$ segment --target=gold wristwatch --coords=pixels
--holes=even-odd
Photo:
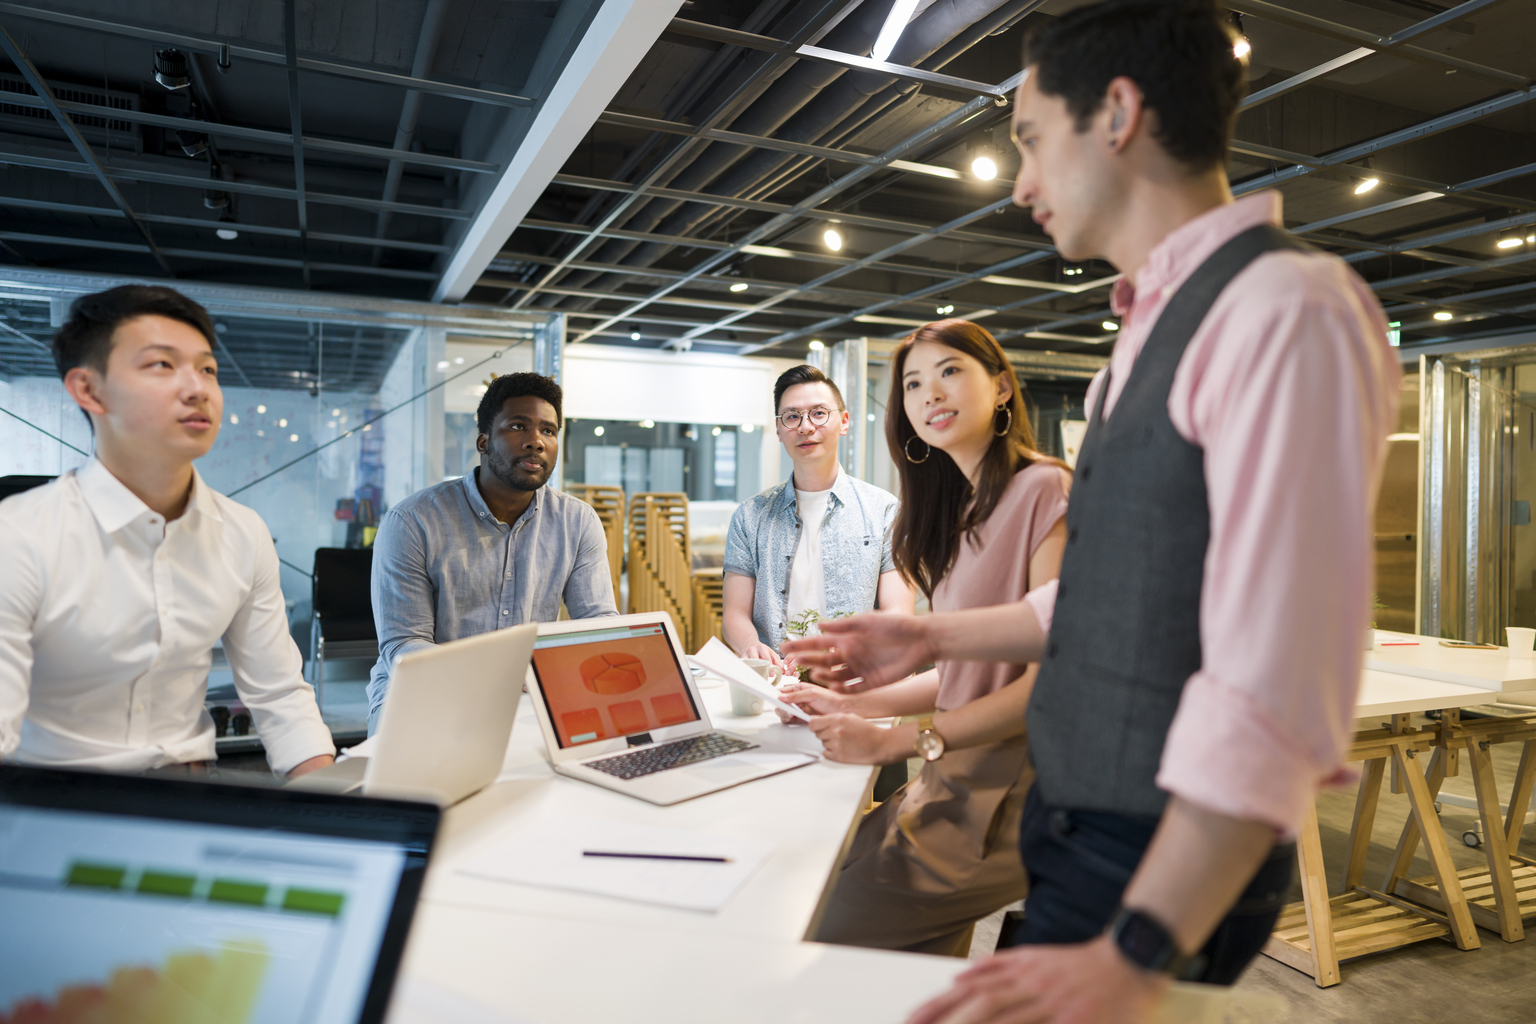
[[[924,760],[930,762],[935,761],[942,757],[945,751],[945,742],[943,738],[934,727],[934,714],[927,714],[920,718],[918,724],[918,733],[916,741],[916,752]]]

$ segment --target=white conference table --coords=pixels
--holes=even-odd
[[[869,799],[876,769],[824,761],[670,807],[659,807],[552,772],[535,719],[525,699],[512,734],[503,772],[495,784],[447,812],[413,925],[389,1024],[591,1024],[598,1021],[680,1024],[897,1024],[969,965],[961,959],[803,942]],[[468,876],[458,871],[477,851],[552,817],[586,817],[699,831],[772,843],[777,849],[718,913],[696,912]],[[701,690],[716,727],[758,738],[761,743],[819,753],[820,745],[806,728],[783,726],[772,712],[746,719],[730,714],[727,690],[722,684]],[[1163,1024],[1214,1024],[1227,1016],[1229,991],[1179,984],[1156,1018]]]

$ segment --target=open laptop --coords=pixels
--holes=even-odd
[[[803,752],[765,750],[753,740],[714,730],[667,613],[657,612],[605,618],[540,624],[529,673],[529,689],[555,771],[657,804],[668,805],[815,762],[815,756]]]
[[[489,785],[500,774],[538,629],[534,624],[498,630],[404,655],[396,663],[377,731],[367,745],[368,756],[353,756],[289,782],[286,788],[425,800],[447,807]]]
[[[432,805],[160,778],[0,766],[0,919],[7,926],[0,942],[0,1020],[224,1021],[234,1024],[372,1024],[383,1021],[442,812]]]

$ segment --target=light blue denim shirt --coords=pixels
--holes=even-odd
[[[890,528],[898,507],[898,498],[886,491],[852,477],[840,470],[832,491],[820,534],[825,594],[824,615],[865,612],[874,609],[880,575],[895,568],[891,552]],[[802,528],[792,479],[760,493],[739,506],[733,514],[727,537],[723,570],[756,580],[752,616],[760,640],[777,651],[785,636],[788,583]]]
[[[374,545],[371,594],[381,653],[367,688],[370,733],[374,730],[388,690],[391,665],[402,654],[509,626],[558,620],[562,599],[572,619],[617,615],[603,527],[595,511],[586,503],[546,486],[539,489],[529,507],[513,525],[502,523],[489,511],[472,474],[419,490],[390,509],[382,519]]]

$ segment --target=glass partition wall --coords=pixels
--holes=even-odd
[[[474,412],[491,376],[530,368],[559,377],[564,331],[563,317],[308,293],[285,293],[178,283],[176,287],[208,308],[215,322],[225,416],[217,443],[196,466],[210,486],[255,509],[268,523],[282,561],[282,584],[299,648],[309,654],[311,575],[316,548],[369,546],[382,513],[418,488],[466,473],[476,463]],[[51,336],[77,295],[129,282],[92,275],[67,275],[6,268],[0,275],[0,476],[55,476],[86,461],[92,446],[87,420],[61,387],[50,353]]]
[[[1505,626],[1536,626],[1536,533],[1532,533],[1530,508],[1536,497],[1536,351],[1524,346],[1422,356],[1420,421],[1422,498],[1419,509],[1418,578],[1418,623],[1425,634],[1503,644]]]

